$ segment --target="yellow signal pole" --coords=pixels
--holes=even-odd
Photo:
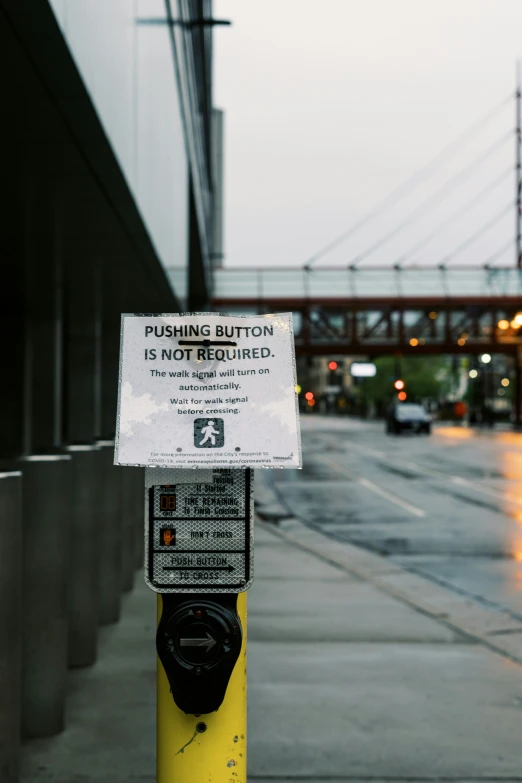
[[[246,716],[247,694],[246,671],[247,611],[246,591],[237,596],[237,611],[241,621],[243,636],[241,651],[229,681],[224,701],[217,711],[206,715],[188,715],[181,711],[174,702],[167,677],[159,658],[157,664],[157,783],[237,783],[246,783]],[[162,598],[158,595],[158,623],[162,612]]]

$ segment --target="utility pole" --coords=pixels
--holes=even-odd
[[[515,204],[516,208],[515,223],[515,243],[516,263],[517,269],[522,269],[522,166],[521,158],[522,152],[522,88],[520,80],[520,59],[517,62],[517,75],[516,79],[517,83],[515,94],[515,116],[516,120],[515,137]]]
[[[516,124],[515,131],[515,206],[516,210],[515,221],[515,239],[516,269],[522,269],[522,160],[522,87],[520,79],[520,60],[517,61],[515,100],[515,120]],[[515,357],[515,426],[520,428],[522,411],[521,398],[522,391],[521,374],[521,347],[519,344]]]
[[[157,686],[157,783],[196,783],[212,779],[216,783],[227,783],[231,780],[241,783],[246,783],[246,735],[247,731],[246,708],[246,638],[247,604],[246,593],[240,593],[237,602],[237,614],[242,625],[243,637],[240,655],[232,671],[224,699],[217,711],[201,715],[188,714],[174,702],[171,685],[162,662],[158,659]],[[162,607],[162,596],[158,598],[158,620],[161,621]],[[183,676],[183,669],[176,676]]]

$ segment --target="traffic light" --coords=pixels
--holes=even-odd
[[[343,377],[340,366],[339,362],[334,360],[330,360],[327,366],[329,371],[327,384],[331,391],[333,389],[338,390],[342,387],[343,383]]]
[[[397,397],[400,402],[404,402],[407,398],[407,394],[405,390],[405,382],[401,379],[396,379],[394,382],[394,389],[398,392]]]
[[[304,396],[307,402],[307,405],[311,408],[315,407],[316,401],[313,392],[306,392]]]

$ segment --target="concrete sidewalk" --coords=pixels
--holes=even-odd
[[[315,783],[336,780],[522,779],[522,668],[391,596],[371,584],[290,545],[265,527],[258,531],[256,547],[256,579],[250,595],[249,696],[249,780],[301,780]]]
[[[522,780],[522,667],[366,581],[283,538],[270,524],[256,525],[255,581],[249,595],[249,782],[266,783],[294,780],[315,783],[366,780],[414,781],[439,779],[466,781]],[[155,780],[155,598],[138,578],[136,590],[126,598],[122,623],[103,632],[99,663],[92,669],[71,673],[68,729],[58,738],[25,744],[24,783],[47,781],[58,783],[150,783]]]

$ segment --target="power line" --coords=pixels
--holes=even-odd
[[[394,262],[394,265],[399,265],[408,260],[412,255],[425,246],[444,229],[464,214],[465,214],[474,206],[489,192],[493,190],[512,173],[514,167],[510,166],[501,174],[493,180],[473,198],[437,226],[424,237],[413,245]]]
[[[309,267],[355,233],[375,217],[392,202],[396,202],[399,197],[420,184],[431,175],[433,167],[438,166],[445,161],[451,160],[458,151],[464,142],[471,138],[513,100],[511,94],[474,122],[452,142],[444,148],[427,163],[411,175],[373,207],[366,215],[310,257],[304,266]]]
[[[365,259],[399,233],[405,228],[435,206],[443,201],[447,192],[453,189],[456,184],[463,182],[470,176],[475,173],[477,167],[513,137],[511,130],[488,148],[484,153],[473,160],[443,184],[440,188],[430,195],[401,222],[352,260],[351,264],[356,265]]]
[[[502,256],[508,249],[512,248],[515,243],[515,239],[510,239],[509,241],[493,254],[486,259],[480,266],[488,266]]]
[[[446,266],[448,262],[452,260],[464,250],[470,246],[481,236],[485,233],[503,218],[507,213],[513,209],[513,202],[511,201],[496,215],[489,221],[481,226],[481,228],[469,237],[462,243],[456,247],[453,251],[444,257],[440,263],[441,266]]]

